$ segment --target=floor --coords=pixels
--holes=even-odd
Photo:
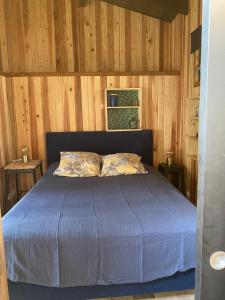
[[[153,299],[170,300],[194,300],[194,291],[187,291],[187,292],[169,293],[165,293],[155,294],[154,296],[150,295],[133,297],[132,296],[126,297],[122,297],[110,298],[98,299],[101,300],[149,300]]]
[[[187,291],[189,292],[172,293],[165,293],[157,294],[156,293],[155,298],[163,300],[193,300],[195,299],[194,295],[194,291]]]

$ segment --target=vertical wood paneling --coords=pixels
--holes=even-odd
[[[73,55],[74,65],[74,70],[78,70],[79,68],[79,34],[78,36],[79,28],[78,19],[78,15],[76,10],[77,4],[79,0],[73,0],[75,1],[71,1],[71,12],[72,24],[71,22],[72,30],[72,37],[73,39],[70,45],[73,51]]]
[[[179,76],[149,76],[65,76],[21,77],[1,77],[0,86],[0,160],[1,175],[0,182],[1,194],[3,191],[2,167],[10,161],[21,156],[21,150],[23,146],[28,146],[30,150],[30,155],[34,158],[42,158],[45,162],[45,132],[50,131],[105,130],[105,126],[104,105],[105,105],[104,92],[106,88],[119,87],[125,88],[134,87],[141,87],[143,94],[143,106],[142,110],[143,118],[143,128],[150,128],[154,130],[154,165],[157,167],[158,162],[165,159],[165,152],[170,148],[175,149],[178,161],[181,153],[178,131],[180,126],[177,112],[177,108],[181,106],[179,95]],[[24,189],[31,184],[30,178],[26,176],[21,182],[21,188]]]
[[[131,70],[131,36],[131,12],[129,10],[125,10],[125,44],[125,54],[126,70]]]
[[[181,70],[180,54],[182,39],[182,21],[185,16],[178,16],[175,21],[171,24],[97,0],[93,0],[87,7],[78,7],[78,0],[0,0],[0,71],[9,72],[72,72],[141,71],[157,71],[161,70],[168,71]]]
[[[189,32],[191,33],[201,25],[201,6],[202,0],[190,0],[190,12],[191,10],[189,21],[190,19],[189,28]],[[189,67],[189,79],[188,77],[189,83],[189,97],[199,96],[200,94],[200,88],[198,87],[194,87],[193,83],[194,79],[194,56],[193,54],[189,55],[191,54],[188,55]]]
[[[95,29],[96,35],[95,41],[96,51],[96,69],[98,70],[102,70],[103,66],[102,65],[103,61],[102,58],[102,46],[101,46],[104,40],[102,37],[102,33],[101,30],[102,26],[101,9],[100,1],[95,1],[95,15],[94,22],[95,20],[95,25],[96,31]],[[97,34],[97,33],[99,33],[98,37]]]
[[[99,47],[101,48],[101,58],[98,54],[97,56],[99,60],[100,62],[101,60],[101,67],[103,71],[107,71],[108,69],[108,45],[107,41],[106,43],[108,34],[107,17],[107,6],[106,2],[102,2],[100,6],[100,10],[99,12],[101,20],[101,29],[102,30],[98,31],[100,36],[101,36],[101,45],[99,43],[97,39],[97,43],[100,45]],[[98,2],[100,2],[99,0]]]
[[[106,88],[119,87],[125,88],[134,87],[141,87],[143,94],[143,106],[142,110],[143,118],[143,128],[149,128],[154,130],[154,148],[155,154],[154,161],[155,167],[161,161],[165,159],[165,152],[172,148],[176,153],[178,161],[181,156],[181,152],[179,140],[179,122],[177,110],[182,104],[179,98],[179,76],[149,76],[76,76],[22,77],[5,78],[9,87],[13,89],[16,133],[17,146],[16,144],[18,156],[21,152],[21,148],[26,145],[30,148],[30,152],[33,158],[38,158],[45,159],[44,135],[46,131],[70,131],[85,130],[89,131],[101,130],[105,130],[104,103],[104,92]]]
[[[73,12],[72,10],[73,8],[71,0],[66,0],[65,3],[65,7],[66,13],[65,18],[66,16],[66,25],[65,23],[66,29],[66,48],[68,49],[67,54],[68,52],[68,57],[67,61],[68,65],[68,68],[67,68],[69,72],[73,72],[73,71],[78,64],[78,57],[76,53],[77,51],[76,43],[74,46],[73,43]]]
[[[7,88],[6,81],[4,77],[0,76],[0,205],[1,207],[3,196],[4,189],[3,182],[3,167],[9,162],[16,157],[16,149],[15,145],[16,141],[14,123],[14,119],[13,102],[9,102],[7,95]]]
[[[33,157],[39,157],[44,158],[44,132],[56,130],[104,130],[105,126],[104,113],[104,89],[110,87],[141,87],[143,92],[143,127],[154,129],[154,142],[155,164],[164,159],[165,150],[173,149],[178,161],[183,161],[188,168],[188,162],[186,154],[194,148],[185,138],[186,98],[199,95],[199,88],[193,87],[193,58],[190,54],[190,33],[201,24],[201,0],[190,0],[190,16],[178,16],[171,24],[114,6],[99,0],[95,0],[88,6],[84,8],[77,8],[78,0],[45,0],[41,1],[31,0],[0,0],[0,68],[6,72],[65,72],[152,71],[164,71],[181,70],[181,78],[174,76],[112,76],[28,77],[0,78],[0,103],[1,107],[0,116],[0,168],[7,162],[20,155],[22,145],[29,145]]]
[[[180,134],[183,140],[183,161],[186,168],[186,189],[188,195],[195,193],[193,189],[197,190],[197,185],[190,185],[190,180],[193,175],[192,173],[190,160],[191,160],[190,155],[198,153],[198,141],[187,137],[188,129],[188,122],[190,122],[189,116],[190,114],[190,106],[192,105],[195,111],[196,102],[188,100],[188,98],[192,98],[200,95],[200,87],[194,87],[194,82],[193,78],[194,74],[194,55],[190,53],[191,44],[190,41],[190,35],[197,27],[201,25],[202,4],[202,0],[190,0],[190,11],[189,16],[187,16],[183,19],[184,27],[184,34],[181,54],[182,52],[181,83],[181,97],[183,104],[183,111],[182,116],[183,124],[181,127],[183,130]]]
[[[0,57],[0,69],[1,71],[5,70],[9,70],[8,59],[7,43],[6,30],[6,20],[5,15],[4,4],[1,0],[0,3]],[[4,64],[3,62],[4,59]]]
[[[7,279],[6,265],[5,254],[3,238],[2,230],[1,213],[1,209],[0,211],[0,299],[3,300],[9,300],[8,290]]]
[[[68,70],[67,49],[67,45],[66,40],[67,42],[66,31],[66,5],[65,0],[59,0],[54,2],[54,15],[55,35],[55,41],[57,46],[56,49],[56,71],[59,72],[63,72],[67,70]]]

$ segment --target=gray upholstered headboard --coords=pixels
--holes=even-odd
[[[94,152],[103,155],[116,153],[121,152],[126,152],[135,153],[141,156],[143,162],[147,164],[152,165],[153,161],[153,137],[152,130],[144,130],[140,131],[132,131],[110,132],[103,131],[87,132],[46,132],[46,142],[47,162],[48,166],[52,163],[60,160],[60,151],[85,151]]]

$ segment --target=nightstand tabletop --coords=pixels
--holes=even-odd
[[[169,171],[178,171],[184,168],[183,165],[175,163],[174,163],[170,166],[166,163],[160,163],[159,166],[161,168],[163,168]]]
[[[13,170],[11,171],[16,170],[31,170],[35,169],[39,166],[41,165],[42,161],[40,160],[31,160],[26,163],[20,162],[13,162],[4,167],[4,170]]]

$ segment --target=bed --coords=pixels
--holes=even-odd
[[[195,207],[160,174],[152,168],[153,154],[153,142],[151,129],[135,132],[98,132],[46,133],[46,149],[48,169],[45,175],[21,201],[3,218],[3,230],[8,270],[10,300],[43,299],[66,300],[132,295],[155,292],[190,289],[194,288],[195,246]],[[119,152],[132,152],[142,156],[148,175],[121,176],[102,178],[69,178],[53,176],[59,160],[60,151],[79,151],[95,152],[101,154],[109,154]]]

